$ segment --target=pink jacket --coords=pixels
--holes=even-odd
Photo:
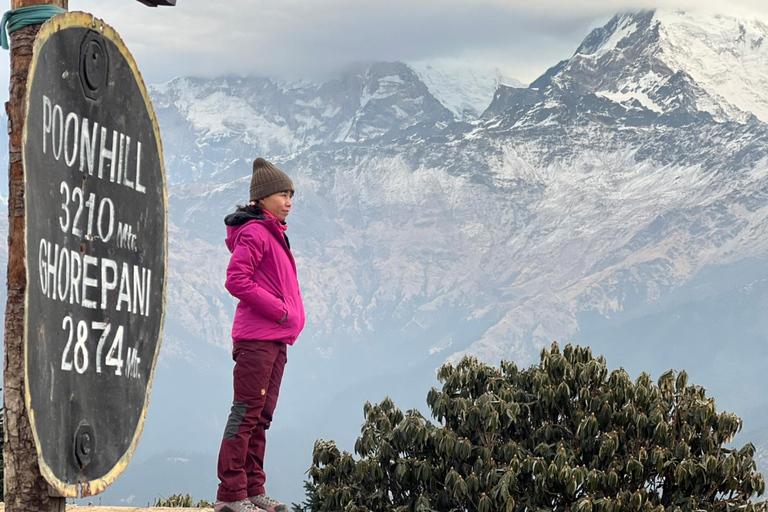
[[[297,277],[296,265],[282,227],[278,220],[254,215],[244,212],[237,212],[224,219],[227,226],[226,244],[232,255],[228,266],[225,287],[235,297],[239,299],[232,330],[233,341],[254,340],[280,341],[292,346],[305,325],[305,314]]]

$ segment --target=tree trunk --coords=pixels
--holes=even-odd
[[[25,405],[24,332],[24,313],[26,284],[25,261],[24,176],[22,161],[22,134],[24,125],[28,72],[32,59],[33,43],[41,25],[21,28],[10,37],[11,67],[9,101],[6,105],[8,120],[9,143],[8,246],[7,297],[5,323],[4,388],[4,497],[6,512],[65,511],[65,499],[57,496],[40,472],[34,440]],[[69,0],[12,0],[12,9],[35,5],[53,5],[67,9]]]

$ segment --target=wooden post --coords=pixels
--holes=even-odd
[[[22,135],[24,126],[28,73],[33,51],[33,43],[41,25],[34,25],[17,30],[10,38],[11,66],[9,98],[6,108],[8,118],[9,146],[8,244],[7,299],[5,320],[4,387],[4,492],[5,510],[9,512],[65,511],[65,499],[57,496],[40,472],[34,440],[25,405],[24,332],[24,314],[26,285],[25,264],[24,173],[22,162]],[[68,0],[11,0],[11,9],[36,5],[52,5],[68,9]]]

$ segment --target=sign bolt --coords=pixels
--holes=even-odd
[[[75,435],[75,456],[78,466],[83,470],[92,460],[95,449],[95,436],[92,427],[86,424],[81,424]]]

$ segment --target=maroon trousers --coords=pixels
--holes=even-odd
[[[287,345],[281,342],[263,341],[240,341],[235,343],[233,357],[235,361],[234,376],[234,399],[221,446],[218,461],[218,475],[220,482],[216,500],[229,502],[242,500],[248,497],[263,494],[266,477],[264,470],[264,456],[266,445],[266,431],[270,426],[277,401],[285,364],[287,360]]]

